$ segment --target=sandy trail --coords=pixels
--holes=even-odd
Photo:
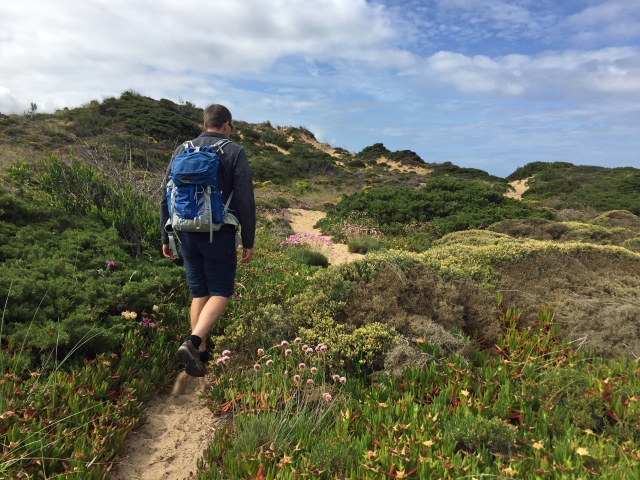
[[[313,228],[316,222],[327,215],[323,212],[300,209],[288,209],[289,214],[288,218],[295,233],[312,233],[318,235],[322,235],[319,229]],[[334,244],[329,253],[328,257],[330,265],[337,265],[343,263],[360,259],[365,255],[354,253],[350,253],[346,244]]]
[[[179,480],[196,478],[196,463],[209,443],[213,441],[216,427],[220,422],[204,404],[200,399],[200,395],[207,386],[207,380],[189,377],[182,371],[176,378],[173,392],[161,394],[149,401],[146,416],[146,421],[127,438],[127,445],[120,457],[120,462],[115,466],[112,478],[116,480]]]

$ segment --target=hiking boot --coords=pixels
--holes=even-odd
[[[177,352],[177,356],[180,362],[185,364],[185,372],[189,375],[195,377],[205,377],[205,369],[203,364],[200,359],[200,352],[192,344],[190,340],[186,340],[179,348]]]

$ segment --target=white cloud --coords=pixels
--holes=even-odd
[[[569,17],[566,22],[568,26],[576,31],[572,41],[579,44],[586,45],[610,41],[628,41],[640,37],[640,3],[636,0],[608,0],[600,4],[589,6],[580,12]]]
[[[21,112],[27,109],[27,103],[22,101],[17,98],[6,88],[0,86],[0,112],[8,113],[11,112]]]
[[[382,7],[370,5],[364,0],[248,0],[233,2],[204,2],[197,0],[185,0],[177,3],[171,0],[93,0],[71,0],[42,2],[38,0],[24,0],[20,2],[4,2],[0,8],[0,21],[4,28],[0,40],[0,85],[17,97],[28,97],[42,103],[53,94],[71,103],[77,103],[79,98],[119,92],[131,87],[144,92],[154,91],[179,90],[209,77],[258,74],[279,59],[294,56],[308,57],[318,61],[327,59],[369,63],[385,66],[408,65],[412,58],[410,54],[390,47],[396,34],[383,13]]]
[[[420,67],[405,71],[402,75],[417,75],[446,84],[452,85],[461,92],[473,95],[501,96],[505,97],[526,96],[538,97],[544,94],[548,97],[560,100],[606,94],[630,95],[630,97],[640,101],[640,47],[615,47],[592,51],[545,52],[534,56],[514,55],[492,58],[480,55],[471,57],[452,52],[439,52],[425,59]]]

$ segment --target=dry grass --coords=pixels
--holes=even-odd
[[[350,296],[340,321],[352,330],[371,322],[379,322],[390,326],[403,335],[410,338],[421,338],[457,352],[461,346],[459,341],[448,332],[455,328],[470,335],[477,331],[481,339],[491,345],[500,332],[500,327],[495,305],[491,294],[471,286],[453,284],[445,282],[425,266],[420,266],[409,277],[390,267],[384,270],[373,282],[357,286]]]
[[[514,262],[499,270],[500,284],[499,289],[504,293],[504,305],[523,308],[523,325],[533,324],[542,305],[547,304],[556,310],[557,319],[561,327],[561,334],[576,339],[576,345],[595,350],[600,356],[611,357],[623,354],[631,357],[640,355],[640,260],[629,258],[616,258],[597,252],[577,256],[559,255],[546,255]]]

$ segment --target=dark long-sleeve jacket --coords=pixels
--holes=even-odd
[[[254,248],[256,221],[256,214],[254,194],[251,174],[247,157],[245,151],[238,145],[232,142],[228,142],[222,148],[218,155],[220,159],[221,169],[219,177],[219,186],[222,193],[223,201],[226,203],[231,192],[234,191],[230,206],[235,213],[241,225],[241,237],[244,248]],[[162,186],[162,199],[160,204],[162,244],[169,244],[169,237],[164,228],[169,217],[166,193],[166,187],[169,177],[173,160],[183,149],[180,145],[174,153],[168,166]],[[212,145],[225,137],[220,133],[204,131],[201,135],[192,141],[194,146],[205,146]]]

